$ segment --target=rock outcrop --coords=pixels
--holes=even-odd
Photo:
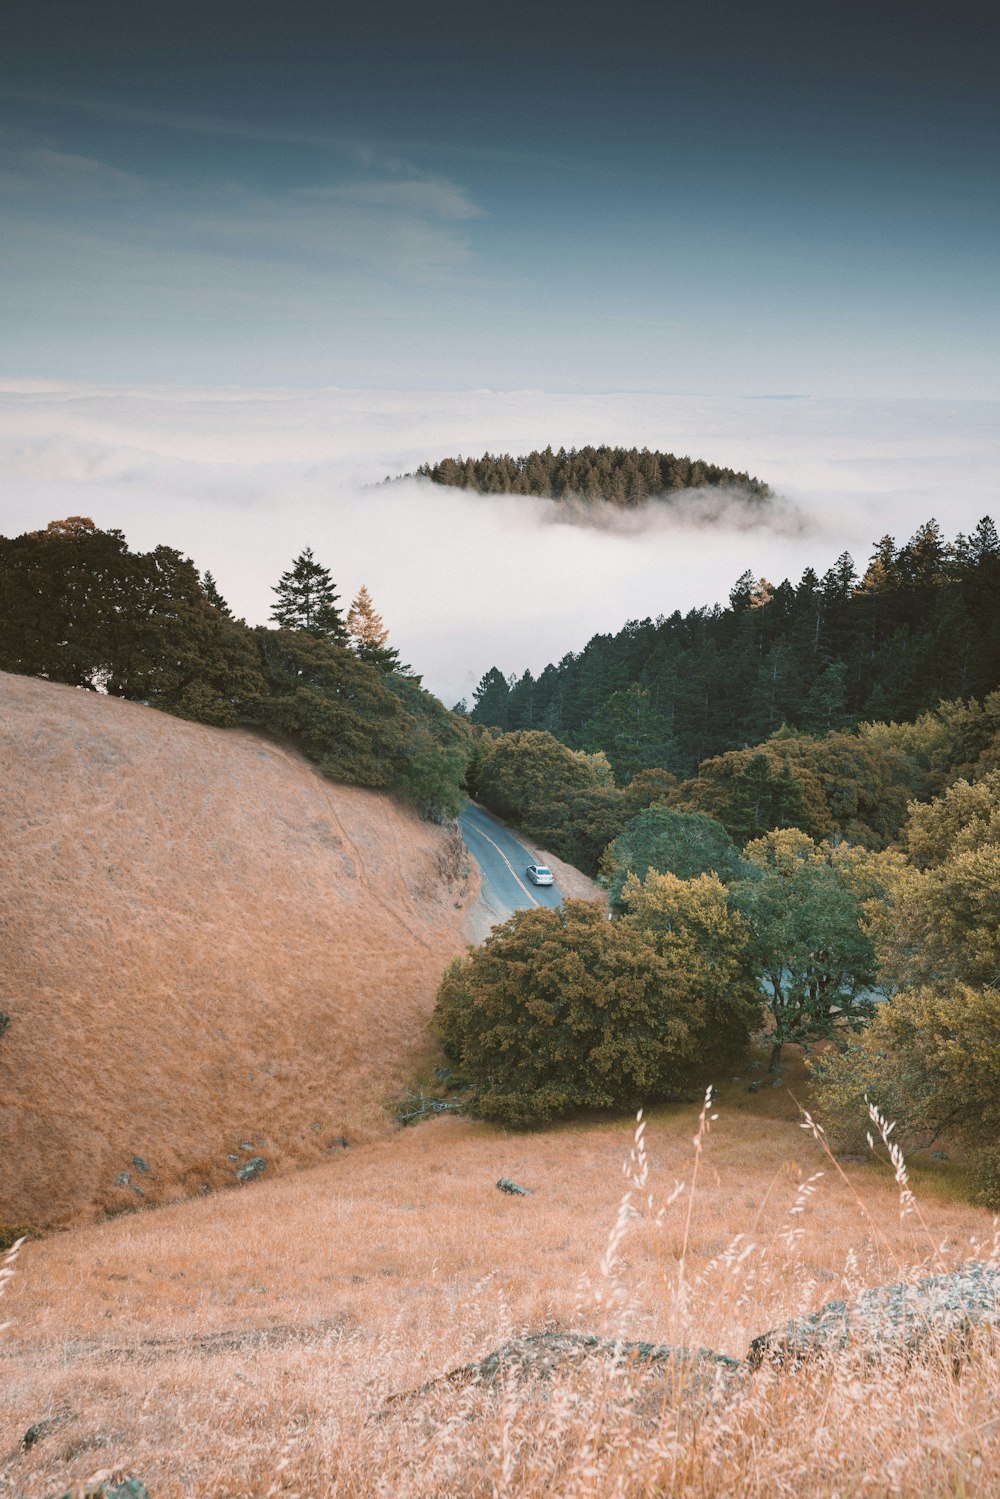
[[[971,1262],[955,1271],[914,1282],[899,1282],[864,1291],[854,1301],[832,1301],[808,1316],[796,1319],[753,1338],[745,1361],[707,1349],[604,1339],[592,1334],[552,1331],[515,1338],[476,1361],[458,1367],[395,1400],[424,1394],[444,1386],[491,1385],[504,1378],[544,1378],[592,1359],[654,1369],[671,1379],[680,1393],[732,1391],[763,1364],[796,1368],[809,1360],[854,1350],[872,1362],[885,1357],[909,1359],[940,1348],[957,1362],[968,1355],[974,1340],[992,1337],[1000,1328],[1000,1264]]]
[[[796,1366],[809,1359],[854,1349],[873,1361],[887,1356],[910,1358],[936,1347],[944,1348],[956,1358],[962,1357],[977,1331],[989,1333],[1000,1325],[1000,1265],[972,1261],[956,1271],[926,1278],[913,1283],[900,1282],[864,1291],[851,1301],[831,1301],[816,1312],[759,1335],[751,1343],[746,1360],[754,1370],[766,1362]]]

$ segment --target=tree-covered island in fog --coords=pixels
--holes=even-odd
[[[421,464],[415,474],[442,485],[467,489],[486,494],[508,493],[569,500],[603,501],[620,507],[635,507],[650,499],[667,500],[686,490],[709,488],[731,490],[745,500],[763,503],[771,498],[770,487],[756,477],[698,459],[645,449],[587,445],[581,448],[536,450],[521,456],[486,453],[480,458],[448,457],[436,463]]]

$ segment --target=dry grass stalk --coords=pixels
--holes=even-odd
[[[114,1464],[142,1476],[158,1498],[291,1494],[420,1499],[645,1496],[940,1495],[987,1499],[1000,1464],[996,1351],[984,1343],[957,1375],[948,1357],[885,1361],[876,1375],[852,1354],[794,1374],[768,1368],[736,1385],[631,1361],[620,1348],[527,1378],[512,1368],[491,1383],[441,1384],[410,1400],[388,1400],[524,1334],[545,1329],[701,1344],[741,1358],[754,1334],[787,1318],[929,1262],[923,1230],[892,1209],[896,1184],[867,1168],[788,1160],[803,1139],[796,1122],[721,1109],[698,1154],[699,1190],[694,1196],[689,1112],[668,1108],[640,1121],[632,1142],[624,1200],[614,1187],[621,1126],[600,1123],[517,1137],[451,1118],[433,1122],[294,1177],[45,1240],[32,1247],[32,1274],[16,1282],[2,1362],[10,1484],[32,1499]],[[991,1253],[994,1228],[984,1212],[941,1198],[926,1204],[937,1231],[935,1253],[949,1268]],[[79,1416],[24,1454],[14,1444],[30,1421],[68,1407]],[[532,1198],[506,1198],[493,1184],[503,1171],[532,1180]]]

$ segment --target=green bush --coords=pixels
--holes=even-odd
[[[438,991],[435,1022],[450,1060],[474,1083],[473,1109],[484,1117],[519,1127],[544,1122],[582,1107],[629,1108],[678,1093],[693,1077],[706,1018],[701,995],[683,970],[661,957],[632,922],[610,922],[600,902],[569,901],[557,909],[537,908],[517,912],[480,947],[452,963]]]
[[[976,989],[962,983],[905,990],[881,1008],[860,1043],[841,1055],[825,1057],[814,1065],[815,1087],[826,1124],[836,1144],[860,1147],[869,1128],[867,1099],[898,1126],[895,1133],[904,1149],[930,1146],[943,1131],[957,1136],[970,1151],[982,1201],[995,1210],[1000,1206],[1000,992],[992,988]]]

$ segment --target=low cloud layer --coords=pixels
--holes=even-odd
[[[266,622],[276,578],[304,544],[331,568],[345,602],[366,582],[403,655],[449,703],[469,694],[485,669],[534,670],[627,621],[723,600],[745,568],[776,581],[812,565],[822,572],[846,549],[863,565],[875,540],[887,531],[902,539],[933,514],[949,535],[1000,509],[997,493],[998,410],[989,403],[773,401],[651,396],[564,396],[535,392],[442,394],[110,388],[0,381],[0,460],[7,476],[0,529],[10,535],[68,514],[90,514],[99,525],[121,527],[136,548],[168,542],[214,573],[233,608],[252,622]],[[550,442],[556,447],[608,442],[669,450],[755,473],[781,495],[765,524],[742,503],[697,491],[678,506],[608,514],[602,526],[573,508],[518,496],[480,496],[412,480],[383,487],[380,480],[450,454],[521,453]]]

